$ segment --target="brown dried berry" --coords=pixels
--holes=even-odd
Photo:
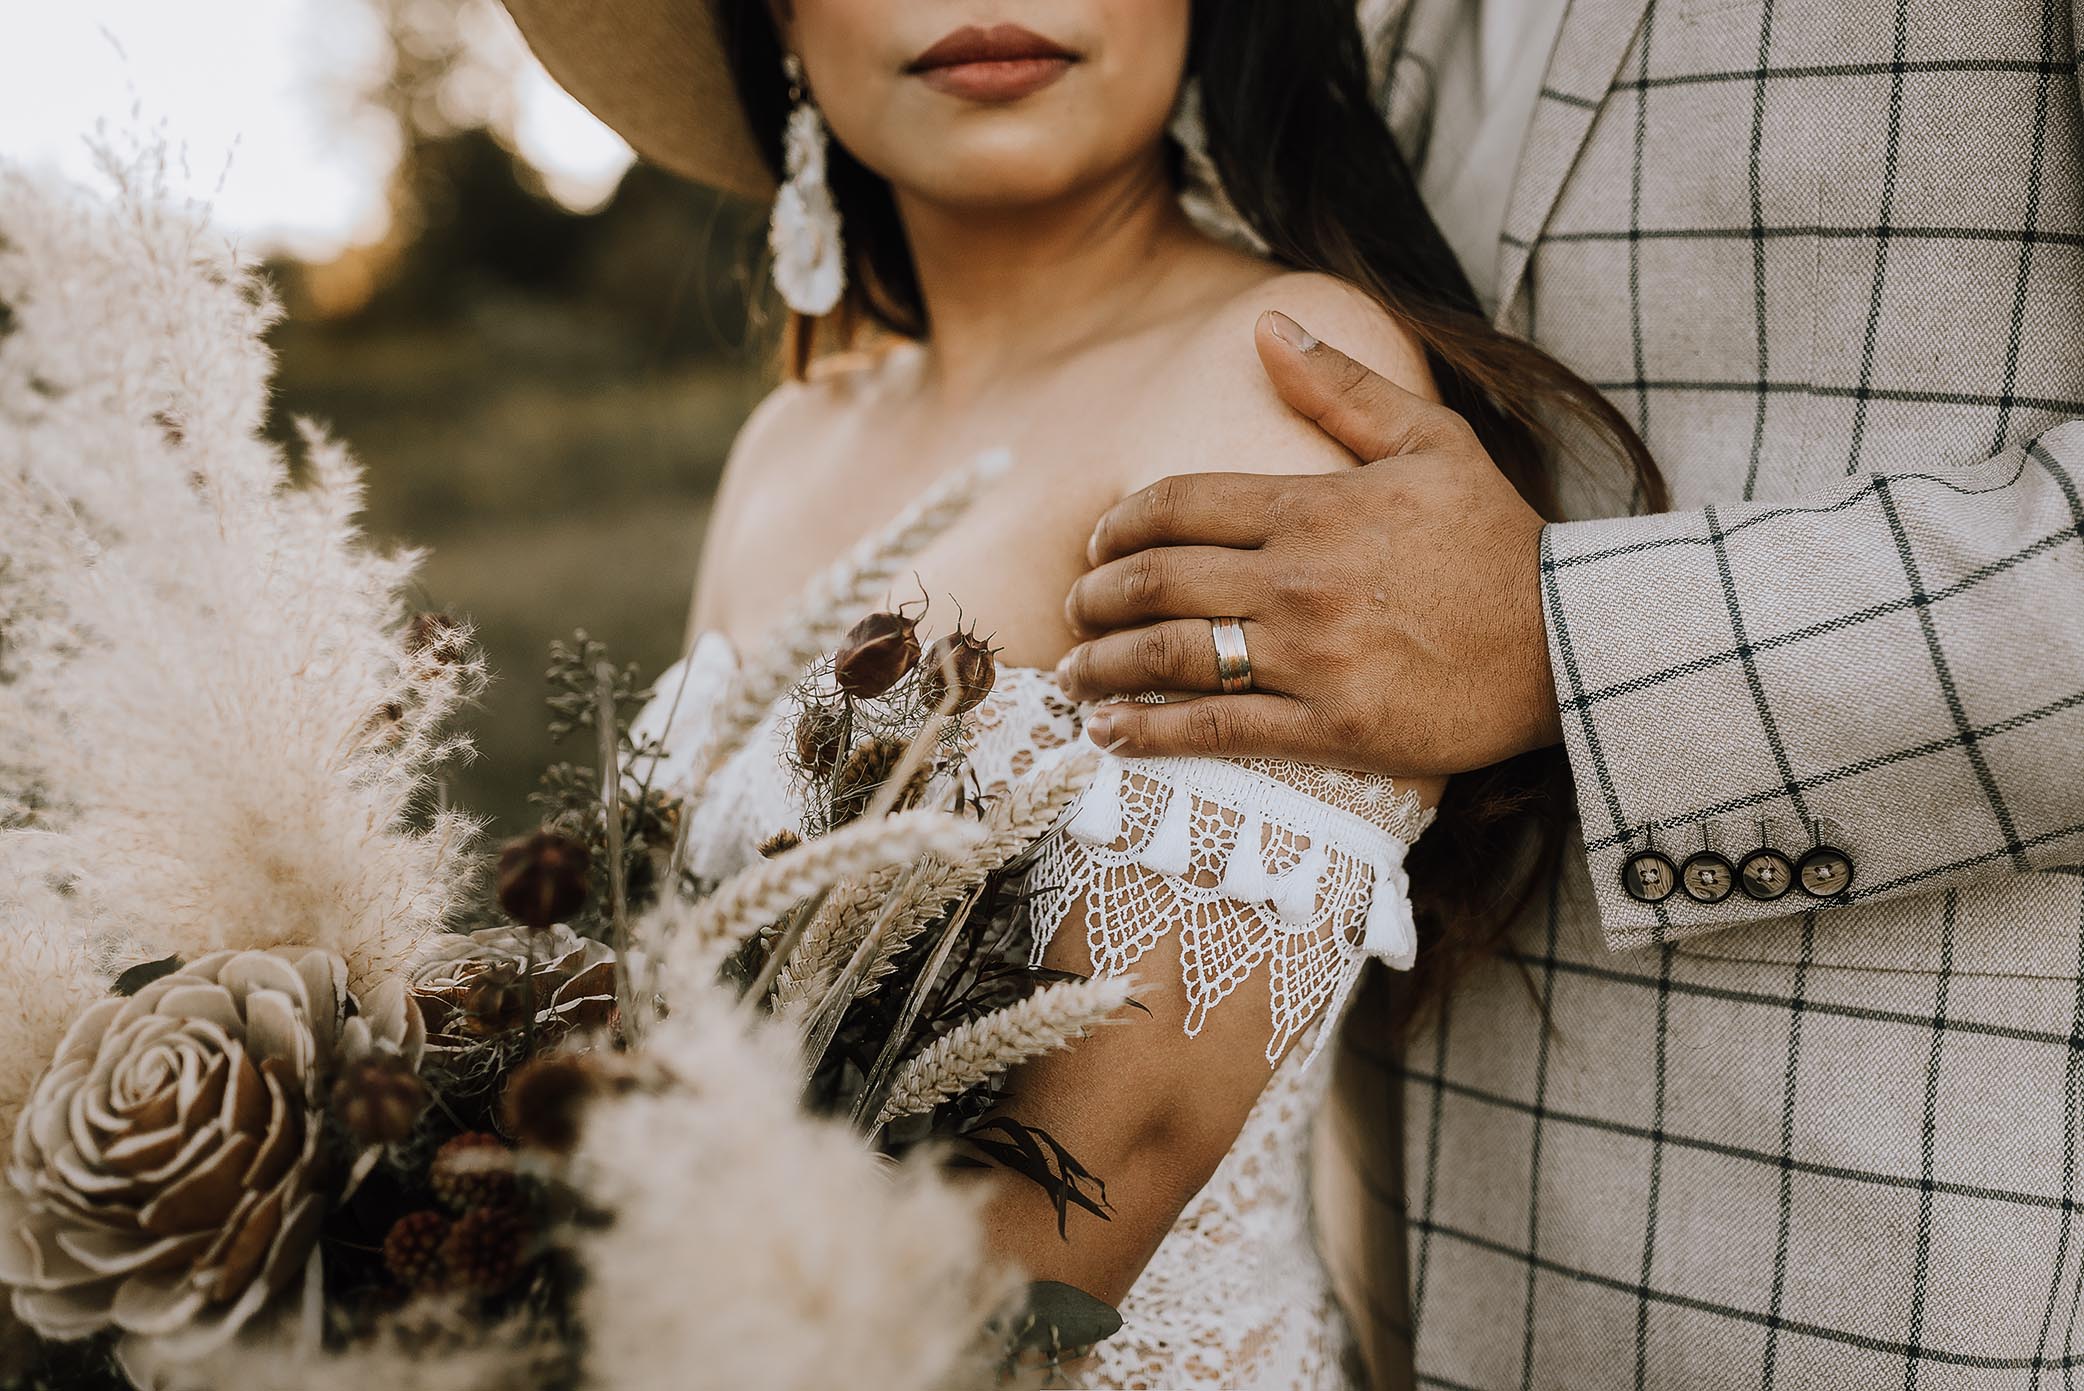
[[[447,1283],[448,1273],[442,1248],[450,1233],[451,1222],[439,1211],[427,1209],[406,1214],[393,1223],[383,1241],[382,1253],[385,1266],[398,1281],[411,1291],[436,1291]]]
[[[532,1231],[526,1216],[507,1206],[476,1208],[451,1224],[440,1253],[453,1284],[479,1294],[495,1294],[512,1287],[524,1270]]]
[[[855,697],[870,698],[881,695],[903,678],[919,660],[920,648],[915,631],[917,622],[901,614],[884,612],[869,615],[852,627],[835,658],[835,679],[842,690]]]
[[[350,1136],[365,1144],[392,1144],[408,1139],[428,1101],[429,1091],[407,1059],[393,1053],[374,1053],[358,1059],[344,1068],[335,1084],[331,1100],[334,1113]]]
[[[801,837],[795,831],[784,829],[774,833],[762,841],[757,848],[760,855],[765,858],[774,858],[798,847],[801,843]]]
[[[521,1144],[559,1154],[568,1154],[577,1146],[584,1108],[606,1085],[604,1070],[587,1054],[552,1054],[534,1058],[511,1074],[502,1099],[502,1119],[509,1133]]]
[[[798,765],[814,777],[827,778],[835,771],[845,753],[846,721],[839,711],[819,706],[811,706],[803,711],[795,726],[794,743]]]
[[[927,652],[922,662],[920,689],[922,700],[929,709],[938,710],[944,704],[951,688],[954,694],[953,713],[966,713],[981,703],[993,689],[996,672],[995,659],[990,648],[972,633],[956,633],[938,639]]]
[[[584,844],[559,832],[545,829],[510,840],[502,847],[498,864],[498,900],[503,910],[517,922],[540,929],[567,921],[585,905],[589,890],[590,853]]]
[[[437,1199],[453,1211],[460,1212],[511,1203],[516,1187],[510,1152],[498,1136],[485,1132],[465,1132],[444,1143],[436,1153],[429,1167],[430,1184]]]

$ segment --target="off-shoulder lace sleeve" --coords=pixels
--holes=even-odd
[[[1081,906],[1093,967],[1101,975],[1125,972],[1166,935],[1175,932],[1188,1006],[1186,1032],[1198,1034],[1208,1013],[1261,968],[1270,973],[1271,1033],[1266,1053],[1271,1064],[1318,1018],[1337,1014],[1368,955],[1401,970],[1411,966],[1416,944],[1403,862],[1406,849],[1432,817],[1414,793],[1397,790],[1389,779],[1277,761],[1192,758],[1123,759],[1107,757],[1065,828],[1045,845],[1029,878],[1037,963],[1057,929]],[[1311,1046],[1311,1059],[1330,1032],[1325,1029]]]

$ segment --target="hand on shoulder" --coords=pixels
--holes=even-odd
[[[1323,473],[1362,462],[1281,399],[1267,378],[1258,347],[1270,309],[1305,324],[1326,341],[1338,342],[1354,359],[1419,397],[1438,399],[1421,344],[1402,322],[1360,289],[1325,273],[1283,272],[1269,276],[1218,305],[1188,338],[1165,380],[1174,393],[1153,423],[1160,438],[1130,462],[1122,484],[1125,494],[1172,475],[1206,471],[1272,474]]]

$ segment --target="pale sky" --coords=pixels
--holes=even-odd
[[[376,240],[386,228],[384,187],[399,148],[393,124],[357,97],[380,82],[388,60],[380,24],[364,0],[0,0],[0,158],[54,165],[91,180],[93,160],[85,142],[99,121],[144,139],[166,138],[179,190],[210,200],[218,220],[255,252],[281,251],[322,261],[351,244]],[[471,48],[483,67],[454,93],[458,107],[501,112],[496,123],[538,170],[554,194],[575,208],[597,204],[612,190],[631,157],[625,145],[553,86],[500,13],[487,4],[471,15]]]

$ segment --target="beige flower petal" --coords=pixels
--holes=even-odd
[[[290,962],[271,952],[250,951],[236,954],[218,969],[215,979],[236,998],[245,1001],[247,1022],[250,1030],[252,997],[263,992],[283,995],[298,1009],[307,1008],[310,1002],[304,979]]]
[[[230,1035],[235,1035],[242,1026],[240,1012],[231,992],[223,984],[197,980],[181,982],[168,990],[158,999],[154,1012],[158,1015],[176,1017],[183,1021],[208,1020]],[[165,978],[178,981],[179,977]]]
[[[10,1191],[5,1228],[0,1230],[0,1282],[19,1288],[78,1283],[93,1278],[92,1272],[56,1246],[55,1234],[64,1227],[44,1215],[33,1213]]]
[[[94,1284],[48,1289],[17,1288],[12,1298],[15,1315],[46,1338],[73,1340],[89,1336],[107,1326],[110,1306],[117,1284],[114,1280]]]
[[[276,1059],[263,1064],[263,1075],[270,1089],[271,1106],[267,1130],[260,1136],[261,1144],[242,1181],[242,1186],[253,1191],[260,1191],[273,1187],[296,1160],[307,1131],[305,1114],[298,1102],[289,1096],[289,1090],[297,1085],[297,1079]],[[315,1136],[319,1118],[313,1115],[309,1129]]]
[[[243,1048],[234,1048],[226,1054],[229,1072],[222,1113],[224,1126],[228,1130],[257,1136],[266,1124],[268,1115],[268,1091],[262,1076]]]
[[[104,1149],[101,1158],[103,1164],[124,1177],[131,1178],[167,1163],[180,1153],[190,1135],[176,1125],[168,1125],[158,1130],[117,1136]]]
[[[280,991],[262,990],[247,997],[245,1048],[258,1064],[274,1058],[282,1060],[300,1077],[312,1074],[317,1061],[315,1041],[308,1022],[298,1007],[294,997]]]
[[[111,1303],[112,1322],[135,1335],[154,1336],[176,1333],[203,1311],[206,1301],[200,1290],[196,1288],[190,1271],[185,1270],[130,1276],[119,1286]]]
[[[142,1272],[168,1270],[186,1271],[212,1238],[210,1233],[193,1233],[142,1243],[115,1233],[86,1228],[60,1229],[55,1238],[58,1248],[97,1276],[134,1275]]]
[[[212,1304],[232,1301],[245,1292],[260,1271],[277,1236],[283,1229],[285,1194],[279,1189],[264,1195],[246,1214],[234,1231],[230,1243],[221,1250],[214,1268],[199,1271],[196,1277]]]
[[[194,1171],[162,1192],[141,1210],[138,1224],[149,1233],[168,1235],[216,1228],[231,1214],[243,1189],[243,1180],[261,1146],[252,1135],[237,1133],[204,1160]]]

